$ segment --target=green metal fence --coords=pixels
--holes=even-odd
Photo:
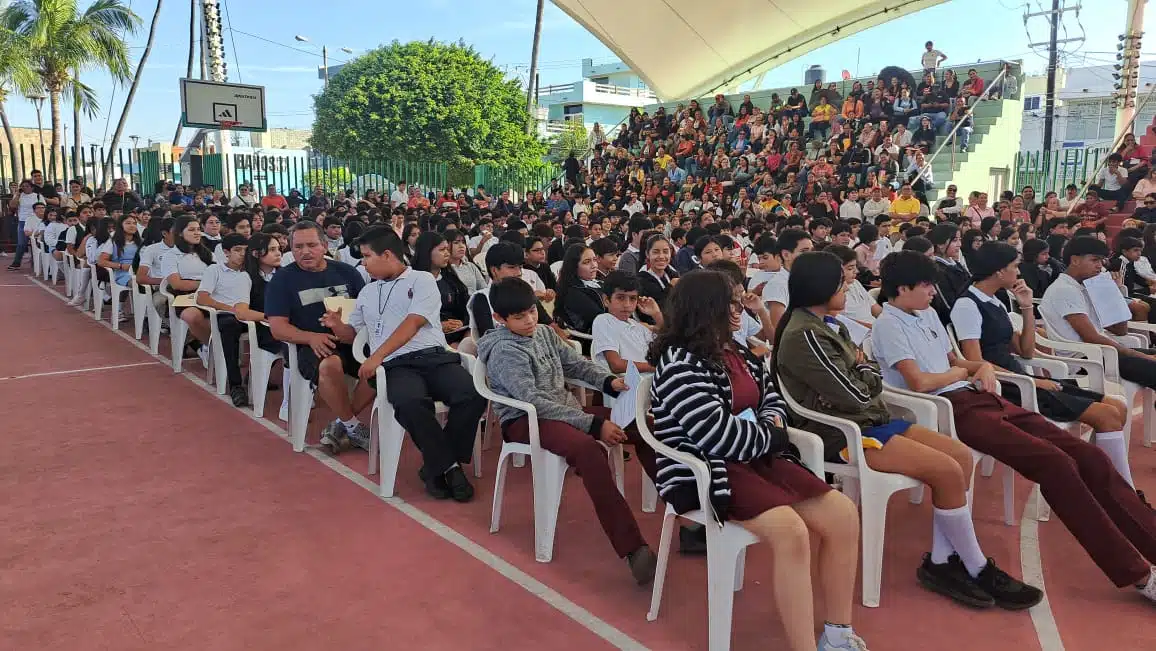
[[[162,163],[158,151],[145,149],[118,148],[112,151],[102,146],[93,145],[77,150],[73,147],[63,146],[54,151],[49,145],[44,147],[22,144],[13,149],[0,145],[0,181],[4,184],[30,177],[32,170],[41,170],[48,182],[66,185],[71,179],[80,179],[85,186],[92,188],[107,188],[115,178],[127,178],[134,188],[150,193],[156,181],[162,178],[181,181],[180,164]],[[104,167],[111,155],[110,175],[106,179]]]
[[[553,164],[544,164],[536,166],[499,166],[479,165],[474,168],[474,186],[483,185],[491,195],[507,191],[511,192],[516,199],[520,199],[527,192],[538,191],[548,187],[551,183],[561,172],[560,166]]]
[[[361,159],[347,160],[311,153],[307,155],[270,155],[232,154],[228,162],[234,185],[248,184],[253,186],[257,194],[263,196],[267,191],[267,186],[273,185],[282,195],[295,188],[308,197],[318,185],[328,193],[352,190],[359,197],[369,190],[390,194],[402,181],[425,192],[432,190],[440,191],[447,187],[448,171],[446,163],[438,163]]]
[[[1110,150],[1106,148],[1070,148],[1047,151],[1021,151],[1016,155],[1014,188],[1020,188],[1030,184],[1040,197],[1050,190],[1062,194],[1064,189],[1069,183],[1081,186],[1089,181],[1103,159],[1108,155]]]

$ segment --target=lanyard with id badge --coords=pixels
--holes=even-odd
[[[378,291],[379,305],[378,304],[379,317],[374,328],[374,339],[380,340],[385,336],[384,329],[384,313],[394,291],[402,279],[400,276],[393,280],[389,292],[386,294],[384,302],[381,297],[384,283],[378,287]],[[409,299],[412,300],[413,296],[412,286],[409,291]]]

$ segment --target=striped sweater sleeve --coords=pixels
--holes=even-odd
[[[750,461],[777,449],[786,438],[785,429],[777,426],[764,416],[768,411],[761,406],[758,421],[754,422],[731,415],[720,393],[720,388],[709,373],[688,362],[672,360],[666,364],[661,374],[656,374],[653,394],[660,400],[671,417],[679,423],[686,436],[706,455],[738,462]]]

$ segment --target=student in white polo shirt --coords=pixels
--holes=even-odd
[[[162,317],[162,334],[167,333],[168,327],[168,315],[165,296],[157,290],[164,279],[163,272],[163,256],[173,249],[174,235],[172,230],[176,220],[171,217],[158,218],[154,217],[145,231],[144,246],[140,249],[138,266],[135,275],[138,286],[151,286],[154,290],[152,297],[154,307]]]
[[[248,304],[252,285],[251,277],[244,267],[248,239],[242,235],[234,233],[224,236],[221,243],[226,259],[225,264],[211,264],[205,270],[196,293],[196,301],[199,306],[214,308],[218,311],[217,321],[228,379],[228,389],[231,401],[237,408],[249,405],[248,394],[244,386],[239,359],[239,337],[247,331],[247,326],[238,321],[234,313],[236,306]],[[205,342],[209,340],[211,325],[205,312],[198,309],[184,310],[180,317],[198,340]]]
[[[603,300],[608,311],[594,318],[592,329],[591,359],[602,363],[615,373],[626,373],[628,362],[634,362],[640,372],[653,372],[653,367],[644,360],[653,335],[653,328],[635,319],[635,312],[639,311],[655,320],[659,326],[662,322],[662,314],[657,302],[653,298],[639,296],[639,280],[636,274],[621,270],[609,273],[602,285]]]
[[[797,256],[814,249],[813,241],[805,231],[793,228],[787,228],[780,233],[775,245],[776,255],[782,260],[782,270],[774,275],[766,282],[762,294],[762,301],[766,303],[770,318],[770,325],[772,329],[776,327],[789,305],[789,293],[788,289],[789,273],[793,261]]]
[[[1063,256],[1067,267],[1046,290],[1039,307],[1049,337],[1072,341],[1079,341],[1113,347],[1119,354],[1119,369],[1122,378],[1149,388],[1156,388],[1156,350],[1143,348],[1131,348],[1119,338],[1127,334],[1127,322],[1101,324],[1083,282],[1102,273],[1104,263],[1110,252],[1107,244],[1094,237],[1082,236],[1072,239],[1064,249]]]
[[[374,386],[377,367],[385,368],[387,398],[394,407],[396,420],[411,436],[422,454],[423,465],[419,474],[429,495],[435,498],[466,502],[472,499],[474,491],[460,465],[471,462],[477,425],[488,404],[475,390],[469,373],[461,366],[459,354],[449,349],[441,325],[441,294],[431,273],[412,269],[405,264],[406,246],[390,227],[373,226],[362,235],[360,243],[363,265],[375,280],[360,292],[348,324],[341,323],[339,315],[328,311],[322,321],[341,341],[352,342],[361,328],[366,329],[372,353],[360,367],[359,377]],[[439,424],[435,411],[435,400],[448,406],[449,414],[444,428]]]

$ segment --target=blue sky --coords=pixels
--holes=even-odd
[[[308,127],[312,124],[311,96],[322,87],[315,70],[321,63],[320,44],[329,45],[331,63],[351,58],[339,48],[362,52],[387,42],[434,38],[445,41],[463,40],[514,75],[526,76],[530,56],[535,0],[431,0],[401,3],[396,0],[332,0],[318,18],[318,4],[301,0],[223,0],[227,9],[225,43],[231,80],[265,86],[270,127]],[[811,64],[823,65],[834,78],[844,69],[869,75],[888,64],[916,68],[923,42],[931,38],[954,64],[1001,58],[1023,60],[1029,73],[1044,70],[1046,59],[1030,50],[1027,43],[1047,40],[1047,25],[1043,17],[1029,20],[1030,38],[1022,20],[1026,4],[1012,0],[954,0],[861,33],[790,62],[768,74],[764,87],[802,83],[802,71]],[[179,116],[179,78],[185,74],[188,43],[188,0],[168,0],[163,7],[156,40],[124,134],[140,135],[142,145],[149,139],[170,141]],[[613,53],[547,1],[540,58],[542,86],[580,79],[580,59],[591,58],[597,63],[614,60]],[[1127,3],[1123,0],[1084,0],[1080,18],[1069,12],[1063,21],[1069,38],[1085,33],[1087,42],[1064,46],[1079,52],[1064,58],[1069,66],[1114,63],[1117,35],[1123,31]],[[111,135],[128,91],[93,73],[85,80],[100,92],[102,116],[83,125],[83,140],[86,144],[104,142],[109,112],[113,118],[106,131]],[[148,0],[129,0],[144,22],[138,36],[129,38],[133,60],[139,59],[155,4]],[[36,113],[29,102],[14,97],[7,106],[13,125],[36,127]],[[1145,31],[1156,39],[1156,7],[1149,10]],[[1031,11],[1040,11],[1039,0],[1030,0]],[[297,34],[310,38],[308,43],[294,42]],[[71,142],[71,111],[65,117]],[[1156,43],[1144,49],[1156,53]]]

